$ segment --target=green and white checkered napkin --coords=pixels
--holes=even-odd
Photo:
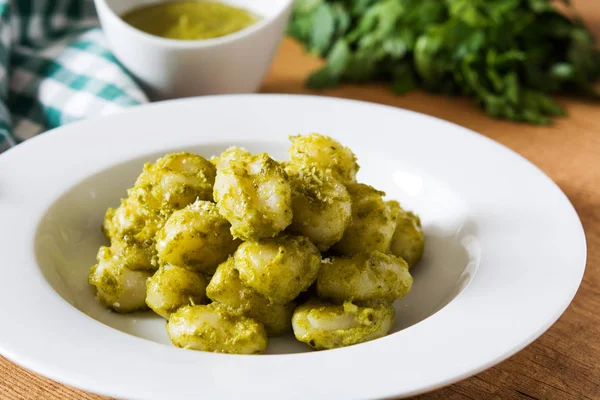
[[[49,129],[80,119],[117,112],[125,108],[147,102],[147,97],[133,79],[110,52],[96,18],[94,6],[92,0],[0,0],[0,152]]]

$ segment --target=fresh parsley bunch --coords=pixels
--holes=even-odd
[[[501,118],[538,124],[548,124],[552,116],[564,115],[564,110],[548,95],[554,93],[572,93],[600,98],[593,88],[593,83],[600,73],[600,53],[596,48],[593,36],[573,12],[567,0],[561,1],[567,13],[559,12],[551,0],[296,0],[288,33],[302,42],[313,55],[327,57],[326,65],[308,77],[308,85],[313,88],[331,87],[343,82],[389,81],[394,91],[402,93],[418,87],[434,92],[471,96],[488,114]]]

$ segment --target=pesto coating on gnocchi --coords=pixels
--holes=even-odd
[[[230,161],[242,160],[251,156],[250,152],[242,148],[238,147],[230,147],[218,156],[214,156],[210,158],[210,162],[214,164],[218,168],[223,168],[228,165]]]
[[[182,208],[198,199],[213,201],[212,192],[216,174],[216,167],[206,159],[200,156],[186,152],[167,154],[158,160],[154,164],[148,163],[144,166],[144,170],[137,180],[134,187],[130,192],[128,196],[137,198],[140,202],[147,204],[152,208],[167,210],[171,209],[176,210]]]
[[[153,247],[154,246],[135,243],[128,243],[122,240],[114,239],[111,244],[111,250],[113,254],[113,257],[118,257],[124,266],[132,270],[139,270],[154,271],[158,268],[157,264],[156,253]]]
[[[152,209],[148,207],[134,198],[121,199],[121,205],[115,209],[111,208],[107,210],[103,224],[102,229],[106,237],[111,241],[119,241],[151,248],[157,231],[162,227],[167,217],[157,209]]]
[[[114,254],[110,247],[101,247],[98,253],[97,260],[97,264],[91,267],[88,282],[95,288],[97,299],[107,307],[119,313],[126,313],[146,309],[147,307],[145,302],[146,294],[146,279],[152,275],[152,272],[146,271],[135,271],[127,267],[120,257]]]
[[[397,218],[400,207],[397,201],[383,201],[385,193],[377,190],[371,186],[363,184],[348,184],[347,189],[352,200],[352,216],[351,222],[340,241],[335,244],[334,249],[345,255],[376,251],[388,252],[396,225]]]
[[[217,203],[219,212],[232,224],[231,232],[237,239],[250,240],[276,236],[291,224],[292,219],[291,198],[291,189],[288,177],[281,165],[264,153],[231,160],[218,169],[214,189],[214,198]]]
[[[292,302],[285,304],[277,304],[272,302],[266,297],[249,287],[243,284],[239,277],[239,273],[234,267],[235,262],[233,256],[219,266],[211,279],[206,291],[209,298],[214,301],[223,304],[231,311],[236,314],[248,316],[264,324],[269,336],[276,336],[291,330],[291,316],[296,304]]]
[[[267,344],[267,332],[262,324],[250,318],[233,314],[225,307],[217,303],[207,305],[185,306],[170,315],[166,328],[169,336],[176,346],[188,349],[222,353],[241,354],[259,354],[265,351]]]
[[[295,338],[318,351],[353,345],[386,336],[394,326],[394,302],[399,301],[411,290],[413,281],[409,268],[420,261],[424,247],[425,237],[419,216],[401,208],[399,202],[385,197],[385,193],[356,179],[359,168],[355,154],[332,137],[313,133],[305,136],[292,136],[287,160],[277,161],[266,153],[252,153],[242,147],[230,147],[209,158],[187,152],[167,154],[152,163],[145,164],[141,173],[118,205],[107,210],[101,228],[110,244],[100,247],[95,265],[90,268],[88,280],[99,302],[110,310],[121,313],[150,310],[166,321],[166,332],[175,346],[192,350],[237,354],[263,354],[267,348],[269,338],[293,331]]]
[[[404,259],[410,268],[420,260],[424,250],[424,232],[422,228],[420,218],[412,212],[400,209],[397,218],[397,222],[394,234],[391,242],[390,249],[391,253]]]
[[[325,251],[342,238],[346,229],[351,221],[351,213],[352,205],[350,196],[344,185],[332,175],[330,171],[316,166],[300,166],[291,164],[287,169],[292,185],[292,201],[293,219],[290,229],[309,238],[321,251]]]
[[[380,304],[369,307],[361,307],[349,302],[344,302],[341,306],[319,300],[311,300],[301,306],[297,307],[293,315],[292,321],[295,338],[318,350],[329,349],[353,345],[385,336],[390,330],[394,324],[394,308],[386,304]]]
[[[332,257],[329,263],[323,264],[317,280],[317,292],[320,297],[340,301],[371,301],[382,300],[391,302],[397,299],[402,299],[411,289],[413,280],[405,261],[400,257],[376,251],[372,253],[360,253],[350,257]]]
[[[209,280],[202,274],[194,272],[186,268],[167,264],[159,268],[152,277],[146,281],[146,304],[156,313],[166,318],[173,312],[186,305],[202,304],[206,299],[206,288]]]
[[[276,304],[285,304],[290,302],[309,287],[316,280],[321,264],[321,256],[316,246],[305,237],[299,236],[284,235],[273,238],[244,242],[236,251],[234,255],[234,266],[239,272],[239,276],[241,281]]]
[[[342,145],[337,141],[330,137],[315,133],[306,135],[289,136],[292,144],[288,152],[290,164],[309,166],[310,165],[315,165],[331,171],[335,178],[345,184],[356,182],[356,176],[359,169],[356,157],[349,148]]]
[[[239,244],[231,235],[229,222],[220,215],[215,204],[211,202],[199,200],[181,210],[175,211],[169,218],[156,236],[156,247],[159,261],[164,264],[171,264],[179,266],[184,266],[195,271],[210,274],[214,273],[216,267],[232,253]]]

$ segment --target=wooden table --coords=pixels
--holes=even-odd
[[[600,399],[600,116],[600,105],[579,100],[562,99],[561,103],[567,108],[570,116],[557,121],[553,127],[539,127],[522,125],[491,119],[474,107],[465,99],[451,99],[418,92],[399,97],[391,93],[384,85],[346,86],[319,93],[325,95],[365,100],[409,109],[446,119],[477,131],[513,149],[537,165],[557,183],[573,203],[583,223],[588,242],[588,263],[583,282],[572,304],[556,324],[530,346],[506,361],[478,375],[449,387],[418,397],[423,400],[484,399]],[[104,398],[56,383],[21,368],[0,357],[0,399],[45,399],[49,400],[88,399],[100,400]],[[306,74],[318,66],[319,61],[305,55],[297,44],[286,39],[282,45],[272,69],[263,87],[263,92],[310,93],[301,85]],[[600,38],[600,4],[595,0],[581,0],[573,2]]]

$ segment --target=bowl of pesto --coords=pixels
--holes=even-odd
[[[140,81],[152,98],[156,100],[200,95],[256,92],[259,87],[270,65],[278,44],[283,35],[292,6],[293,0],[237,0],[233,1],[187,0],[150,1],[146,0],[94,0],[102,28],[113,52],[122,64]]]
[[[103,118],[70,124],[32,139],[0,155],[0,321],[0,354],[27,368],[66,384],[115,398],[139,400],[190,399],[373,399],[407,397],[445,386],[497,364],[530,344],[555,322],[574,298],[586,266],[586,242],[581,222],[565,194],[542,171],[509,149],[462,127],[418,113],[364,102],[313,96],[246,94],[196,97],[148,104]]]

